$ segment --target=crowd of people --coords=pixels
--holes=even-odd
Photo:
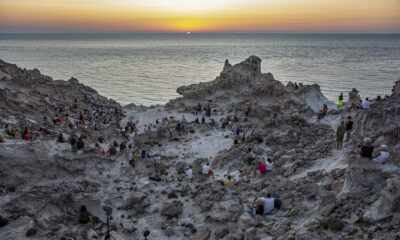
[[[232,138],[234,146],[242,143],[248,145],[242,167],[254,166],[252,179],[265,175],[273,169],[273,161],[263,154],[258,154],[253,150],[263,142],[263,138],[253,129],[246,131],[240,123],[248,120],[248,118],[254,115],[254,111],[249,105],[244,111],[244,118],[241,119],[235,114],[221,118],[218,124],[212,117],[212,108],[208,105],[203,107],[199,104],[194,109],[193,113],[196,117],[194,121],[188,122],[184,114],[179,122],[174,117],[157,119],[155,124],[146,124],[143,128],[143,132],[139,133],[137,125],[132,118],[122,127],[122,111],[117,108],[103,108],[99,100],[85,98],[85,104],[80,104],[76,98],[70,107],[60,106],[55,106],[47,95],[44,100],[48,108],[54,111],[47,110],[48,115],[43,118],[42,126],[37,130],[26,127],[14,128],[7,124],[4,129],[5,136],[0,135],[0,144],[7,139],[23,139],[29,141],[34,141],[42,135],[49,135],[57,132],[57,142],[70,144],[72,152],[81,153],[88,148],[93,149],[100,154],[113,156],[119,153],[126,153],[129,165],[134,168],[137,164],[138,159],[145,161],[153,158],[154,168],[148,179],[158,182],[172,183],[178,181],[185,181],[190,182],[199,177],[210,178],[224,186],[244,184],[248,183],[252,177],[248,177],[243,169],[239,169],[239,174],[235,175],[228,174],[225,179],[216,179],[216,175],[209,162],[203,164],[200,176],[196,176],[191,165],[187,167],[183,175],[176,178],[172,173],[165,169],[161,171],[161,156],[157,153],[153,157],[144,149],[139,150],[135,143],[138,133],[151,136],[154,132],[158,138],[164,138],[167,131],[172,136],[170,128],[171,124],[175,124],[175,130],[178,135],[185,134],[187,125],[194,124],[203,124],[208,129],[218,128],[224,132],[223,137]],[[387,145],[382,145],[375,151],[370,138],[365,138],[363,143],[359,144],[355,152],[364,158],[368,158],[375,162],[384,164],[390,158]],[[280,209],[280,200],[268,194],[264,197],[256,197],[252,203],[252,207],[249,212],[250,216],[261,215],[268,215],[275,209]],[[336,131],[337,150],[343,147],[343,142],[349,142],[353,128],[352,116],[348,116],[346,120],[342,120]],[[125,140],[118,142],[114,140],[109,143],[108,149],[104,149],[103,145],[108,143],[104,134],[105,129],[111,129],[114,134],[122,136]],[[367,98],[357,105],[354,103],[345,110],[369,110],[373,104]],[[81,207],[79,222],[86,223],[90,221],[90,216],[85,205]],[[323,108],[317,115],[319,121],[328,114],[328,106],[324,104]],[[339,97],[338,105],[343,106],[343,93]],[[94,147],[89,147],[95,135],[97,139],[93,142]],[[68,132],[69,138],[64,137],[63,132]],[[298,120],[299,116],[293,116],[292,121]],[[202,113],[201,120],[197,116]],[[379,97],[374,101],[380,101]]]

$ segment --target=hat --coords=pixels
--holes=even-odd
[[[382,148],[385,150],[387,150],[387,145],[381,145],[381,149]]]

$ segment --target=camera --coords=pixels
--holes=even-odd
[[[108,216],[112,215],[113,208],[109,206],[104,205],[103,207],[102,207],[106,214]]]

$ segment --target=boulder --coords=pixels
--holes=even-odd
[[[2,216],[0,214],[0,227],[2,227],[8,224],[8,220]]]
[[[345,224],[343,220],[339,219],[329,219],[327,223],[328,224],[328,228],[332,231],[340,231],[344,228]]]
[[[209,229],[206,230],[201,232],[192,238],[191,240],[209,240],[211,235],[211,230]]]
[[[170,203],[164,203],[164,205],[161,210],[161,214],[170,217],[175,217],[177,218],[183,211],[183,203],[179,201],[174,201]]]

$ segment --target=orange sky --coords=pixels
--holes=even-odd
[[[291,32],[295,31],[318,32],[400,32],[400,0],[204,0],[200,1],[192,0],[0,0],[0,32],[40,32],[85,31],[96,32],[145,31],[202,32],[225,31],[268,31]]]

